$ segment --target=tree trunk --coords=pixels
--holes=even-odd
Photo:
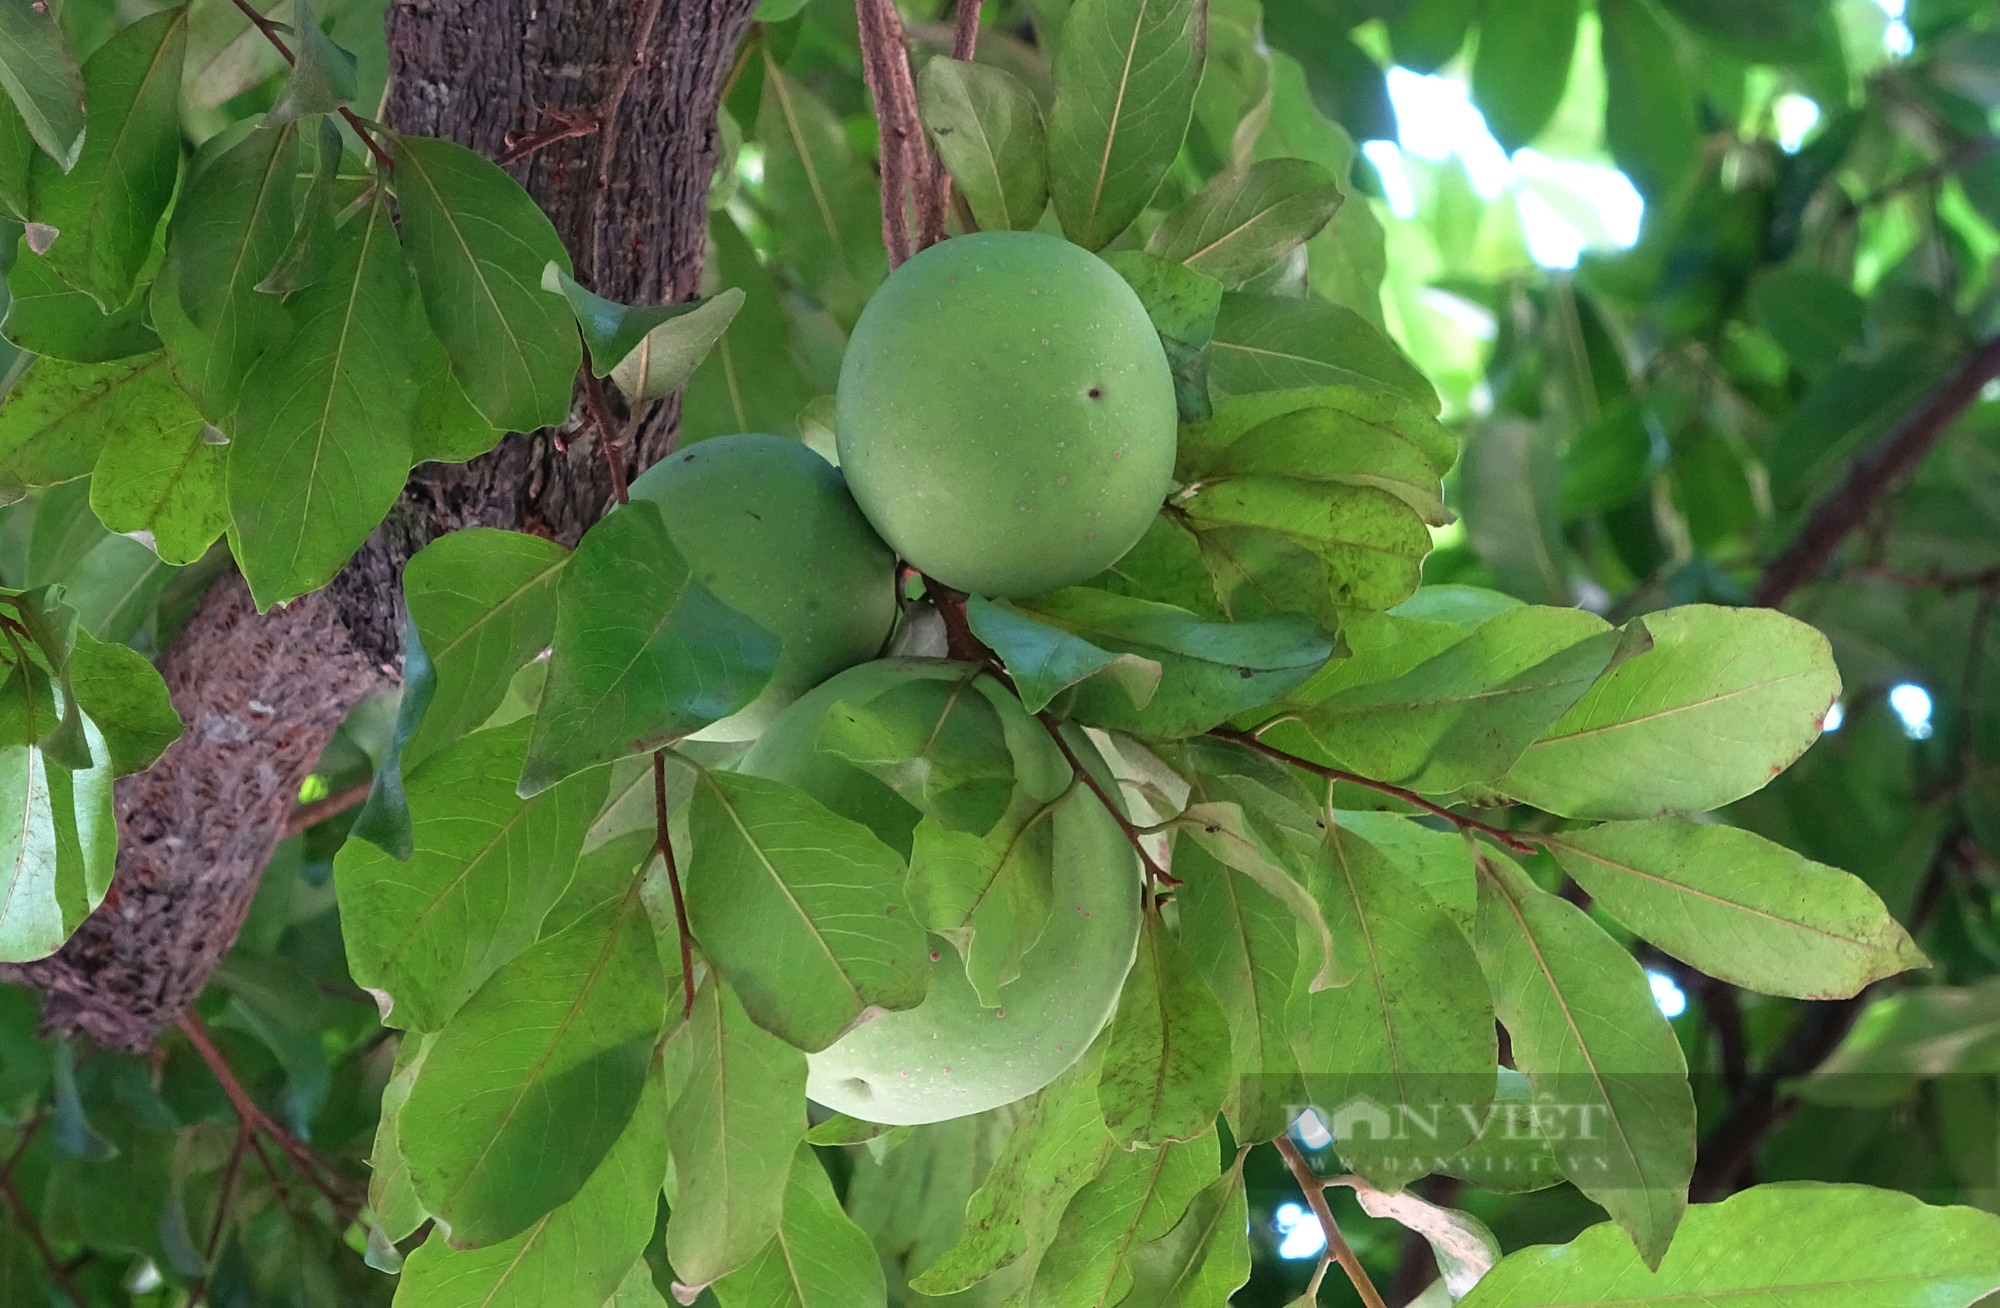
[[[259,618],[234,577],[213,589],[160,663],[188,731],[150,770],[118,784],[121,842],[112,893],[56,956],[0,973],[44,990],[44,1030],[142,1051],[197,997],[234,939],[302,779],[356,701],[397,679],[401,566],[435,535],[475,524],[513,528],[572,544],[610,501],[607,466],[588,439],[559,449],[549,434],[511,435],[496,451],[466,465],[419,468],[383,527],[327,589]],[[388,21],[392,84],[387,120],[401,130],[450,138],[497,159],[510,140],[545,125],[543,106],[602,119],[594,133],[550,145],[514,169],[572,251],[580,278],[602,294],[629,302],[679,301],[695,294],[703,258],[718,99],[757,0],[397,0]],[[655,459],[671,435],[675,412],[667,408],[645,427],[634,464]]]

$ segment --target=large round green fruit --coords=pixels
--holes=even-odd
[[[930,993],[918,1008],[876,1016],[809,1058],[808,1095],[825,1106],[865,1120],[902,1126],[944,1120],[1011,1103],[1042,1088],[1078,1060],[1109,1019],[1135,952],[1140,912],[1138,862],[1122,831],[1086,786],[1075,785],[1062,797],[1053,818],[1053,908],[1043,934],[1021,961],[1020,976],[999,988],[997,1008],[982,1007],[952,943],[932,935],[933,969]],[[936,660],[894,658],[854,667],[800,699],[776,721],[739,764],[744,771],[785,781],[876,831],[886,842],[908,853],[918,812],[892,790],[844,759],[814,749],[822,721],[838,702],[864,703],[910,679],[961,680],[970,671],[965,665]],[[1043,730],[1008,692],[988,677],[973,684],[999,710],[1014,747],[1020,784],[1046,794],[1060,793],[1070,769],[1044,734],[1045,752],[1020,747]],[[1070,741],[1089,764],[1102,763],[1080,732]]]
[[[842,473],[798,441],[762,434],[737,434],[705,440],[675,452],[643,473],[630,487],[632,498],[650,501],[660,509],[670,536],[704,587],[780,639],[782,650],[768,686],[749,706],[697,733],[695,740],[752,739],[793,700],[831,675],[880,653],[897,614],[895,560],[849,495]]]
[[[857,501],[882,536],[914,566],[948,586],[988,596],[1028,596],[1079,582],[1110,566],[1140,540],[1170,488],[1177,435],[1174,387],[1162,345],[1139,299],[1118,274],[1092,254],[1055,236],[1005,232],[967,235],[930,247],[899,268],[869,301],[849,341],[839,382],[835,426],[839,458]]]

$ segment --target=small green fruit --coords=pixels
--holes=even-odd
[[[837,392],[836,437],[840,462],[861,508],[885,539],[911,564],[946,585],[988,596],[1031,596],[1082,581],[1111,565],[1143,536],[1171,485],[1177,433],[1174,388],[1164,350],[1139,298],[1108,265],[1081,248],[1053,236],[1005,232],[968,235],[935,245],[904,264],[869,301],[849,341]]]
[[[658,506],[676,548],[686,557],[698,582],[781,640],[782,651],[768,686],[749,706],[697,733],[695,740],[743,740],[753,738],[794,699],[835,673],[877,655],[886,641],[897,613],[894,558],[857,509],[840,471],[797,441],[763,434],[736,434],[706,440],[675,452],[634,480],[629,492]]]
[[[809,1055],[808,1096],[826,1106],[864,1120],[899,1125],[932,1122],[975,1113],[1020,1099],[1044,1087],[1080,1057],[1110,1018],[1135,951],[1140,913],[1138,862],[1122,831],[1087,787],[1075,784],[1060,801],[1053,818],[1053,907],[1042,935],[1022,959],[1018,978],[1000,987],[997,1008],[982,1007],[954,946],[939,935],[930,936],[934,960],[930,992],[921,1006],[868,1019],[824,1051]],[[908,854],[918,811],[882,782],[837,755],[818,751],[814,746],[828,711],[841,702],[865,703],[909,679],[960,680],[969,670],[962,664],[928,659],[893,659],[854,667],[803,697],[776,720],[740,763],[742,771],[785,781],[874,830],[886,843]],[[1070,767],[1051,742],[1016,762],[1020,782],[1043,794],[1060,793]],[[972,683],[1002,714],[1010,741],[1033,741],[1042,730],[1012,695],[988,677]],[[1069,739],[1088,764],[1101,762],[1080,732]]]

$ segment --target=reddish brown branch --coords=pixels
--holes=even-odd
[[[1953,421],[1976,400],[1985,385],[2000,375],[2000,336],[1977,347],[1895,430],[1856,459],[1842,485],[1813,508],[1797,535],[1766,569],[1754,593],[1757,605],[1780,607],[1797,590],[1820,575],[1842,540],[1866,519],[1885,494],[1923,460]]]
[[[913,254],[910,209],[916,207],[920,236],[943,230],[941,197],[930,183],[930,163],[923,136],[902,22],[893,0],[857,0],[864,76],[875,103],[879,126],[882,223],[884,242],[892,272]]]
[[[934,148],[927,148],[929,187],[927,215],[935,215],[935,227],[925,226],[920,244],[927,246],[946,238],[945,215],[954,207],[951,177]],[[983,0],[958,0],[955,9],[955,20],[951,58],[961,61],[971,61],[975,53]]]
[[[1045,712],[1037,716],[1070,765],[1076,778],[1085,784],[1120,828],[1140,859],[1152,885],[1157,888],[1170,888],[1180,886],[1181,882],[1166,871],[1144,846],[1144,833],[1127,818],[1121,806],[1088,769],[1061,733],[1059,725],[1052,716]]]
[[[587,362],[580,369],[587,413],[597,432],[597,443],[607,464],[613,493],[619,505],[629,503],[628,484],[623,457],[620,448],[620,436],[610,416],[600,381]]]
[[[288,65],[296,65],[296,55],[278,33],[270,20],[246,0],[233,0],[235,5],[284,59]],[[394,168],[393,160],[377,143],[363,121],[346,106],[340,106],[338,112],[384,169]]]
[[[666,751],[662,749],[653,753],[653,769],[656,810],[656,847],[665,864],[676,915],[684,1004],[683,1018],[691,1017],[695,999],[692,954],[692,939],[675,852],[671,839],[665,777]]]
[[[1322,1229],[1326,1242],[1326,1253],[1321,1256],[1323,1262],[1329,1257],[1342,1268],[1367,1308],[1386,1308],[1383,1299],[1340,1230],[1325,1197],[1326,1181],[1315,1174],[1300,1150],[1288,1135],[1280,1134],[1274,1143],[1304,1195]]]
[[[1307,760],[1271,746],[1250,733],[1228,728],[1217,728],[1209,732],[1210,736],[1237,744],[1330,781],[1349,783],[1397,798],[1435,816],[1442,818],[1463,830],[1482,834],[1522,853],[1535,853],[1537,847],[1519,835],[1468,816],[1457,813],[1410,790]]]
[[[551,125],[520,134],[509,133],[506,139],[507,150],[494,161],[501,167],[508,167],[562,141],[589,135],[598,130],[600,123],[595,114],[586,112],[572,113],[550,106],[538,106],[539,113],[552,120]]]
[[[0,1183],[0,1196],[14,1211],[16,1219],[36,1250],[50,1279],[77,1308],[88,1308],[87,1302],[76,1287],[67,1269],[49,1245],[37,1219],[9,1180]]]
[[[313,802],[296,806],[286,818],[282,831],[282,838],[289,838],[301,834],[319,823],[364,804],[371,790],[371,783],[365,781],[348,787]]]
[[[192,1009],[181,1013],[176,1025],[189,1040],[217,1080],[236,1113],[241,1124],[271,1139],[306,1178],[333,1206],[335,1213],[344,1220],[352,1220],[358,1212],[358,1205],[341,1193],[325,1177],[339,1178],[339,1174],[308,1147],[264,1112],[248,1094]],[[252,1147],[261,1150],[253,1138]]]

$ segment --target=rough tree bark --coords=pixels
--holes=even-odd
[[[0,973],[42,989],[44,1030],[143,1051],[201,991],[235,937],[300,783],[355,702],[397,679],[399,578],[404,561],[436,535],[470,525],[506,526],[573,543],[610,500],[605,464],[587,439],[560,450],[548,433],[511,436],[494,452],[467,465],[419,468],[384,526],[329,588],[260,618],[234,577],[214,587],[160,664],[188,731],[150,771],[119,784],[120,850],[112,892],[58,955]],[[583,277],[601,293],[633,303],[684,300],[696,292],[703,257],[717,102],[756,0],[397,0],[387,20],[393,81],[387,120],[404,131],[448,137],[497,159],[516,137],[542,126],[546,107],[599,119],[593,133],[556,142],[514,169],[553,220]],[[644,467],[671,436],[671,409],[646,425],[635,462]]]

